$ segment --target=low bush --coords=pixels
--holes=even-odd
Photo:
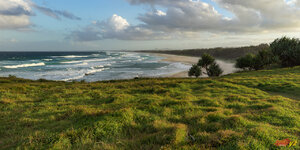
[[[191,69],[189,71],[189,76],[194,76],[198,77],[202,75],[203,73],[208,75],[209,77],[213,77],[220,76],[223,72],[223,71],[220,66],[216,63],[216,61],[214,57],[208,54],[203,54],[200,60],[199,60],[197,65],[193,65]],[[206,72],[202,72],[202,69],[200,68],[204,68]]]
[[[196,65],[193,65],[190,69],[188,73],[189,76],[192,77],[190,76],[195,76],[197,78],[202,75],[202,71],[200,67]]]

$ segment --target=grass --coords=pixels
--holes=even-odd
[[[0,149],[252,149],[285,149],[274,146],[275,141],[288,138],[299,143],[300,135],[300,105],[299,101],[300,93],[300,67],[291,68],[238,73],[214,79],[144,79],[98,82],[93,83],[75,82],[70,83],[41,80],[35,81],[20,79],[14,77],[6,78],[0,78]],[[300,149],[299,144],[288,149]]]

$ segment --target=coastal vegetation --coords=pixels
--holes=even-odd
[[[169,78],[124,80],[87,83],[83,82],[61,82],[42,80],[35,81],[16,78],[17,77],[0,78],[0,149],[116,149],[243,149],[284,149],[273,144],[278,140],[287,139],[300,142],[300,66],[291,68],[284,68],[237,73],[215,78],[189,78],[185,79]],[[300,149],[299,144],[288,149]]]
[[[185,56],[200,57],[204,54],[209,54],[214,57],[218,59],[227,60],[235,60],[240,57],[244,56],[249,53],[255,54],[262,50],[269,48],[269,44],[261,44],[256,46],[236,47],[232,47],[225,48],[219,47],[215,48],[203,49],[195,49],[175,50],[157,50],[139,51],[136,52],[145,52],[154,53],[167,54]]]
[[[220,67],[216,62],[215,58],[208,54],[203,54],[199,60],[198,64],[193,65],[190,69],[188,73],[189,76],[194,76],[198,77],[204,74],[208,75],[210,77],[216,77],[220,76],[223,72],[223,71]],[[205,69],[205,72],[202,72],[202,69]],[[200,72],[200,73],[197,72],[201,71]]]
[[[192,65],[192,66],[188,72],[188,76],[191,76],[189,77],[194,76],[197,78],[202,75],[202,69],[197,65],[196,64]]]
[[[244,70],[259,70],[267,68],[271,66],[272,65],[284,67],[291,67],[295,66],[300,65],[300,40],[295,38],[292,38],[285,37],[274,40],[271,44],[269,48],[262,50],[261,50],[256,54],[250,54],[250,53],[237,59],[236,66],[238,68],[240,68]]]

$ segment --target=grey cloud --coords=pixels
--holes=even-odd
[[[300,21],[299,14],[300,16],[300,11],[298,8],[289,6],[284,0],[255,0],[249,1],[227,0],[215,0],[219,5],[227,9],[232,12],[236,15],[236,19],[242,22],[247,22],[248,19],[249,21],[249,17],[251,17],[249,13],[244,13],[245,11],[251,11],[255,13],[256,13],[257,19],[253,19],[253,20],[258,22],[254,25],[258,25],[261,29],[266,30],[278,29],[287,28],[296,28],[300,25]]]
[[[113,15],[112,17],[106,20],[102,21],[98,21],[91,24],[81,29],[74,31],[66,38],[71,39],[72,39],[76,41],[81,41],[83,42],[101,40],[108,39],[129,40],[142,40],[159,39],[168,37],[162,32],[155,32],[149,29],[148,29],[142,25],[134,26],[130,26],[126,19],[122,18],[122,17],[117,15]]]
[[[30,7],[30,3],[28,1],[18,0],[20,1],[10,0],[5,0],[1,1],[0,2],[0,29],[18,29],[18,30],[27,28],[32,25],[30,22],[29,17],[33,15],[34,15]]]
[[[48,16],[52,17],[59,20],[61,19],[61,16],[72,20],[81,20],[81,18],[76,16],[75,15],[71,13],[66,11],[54,10],[49,8],[36,5],[33,6],[40,11]]]
[[[209,31],[213,32],[217,31],[232,32],[252,32],[269,31],[281,29],[295,29],[299,27],[300,23],[300,9],[299,0],[294,1],[296,7],[291,7],[283,0],[212,0],[221,7],[234,14],[234,17],[229,19],[216,11],[214,7],[200,0],[195,1],[189,0],[127,0],[130,4],[137,5],[141,4],[150,5],[151,7],[160,6],[165,7],[167,11],[165,16],[159,16],[155,14],[155,11],[146,13],[139,16],[138,18],[150,28],[157,30],[170,31],[174,30],[189,31]]]
[[[25,8],[21,6],[16,6],[18,7],[14,7],[9,9],[4,10],[0,10],[0,15],[13,16],[17,16],[24,15],[31,16],[35,14],[29,10],[26,10]]]
[[[111,20],[100,21],[93,25],[96,30],[95,34],[91,29],[82,29],[78,31],[74,31],[73,34],[76,40],[87,41],[109,39],[132,40],[140,40],[163,39],[173,38],[177,36],[182,38],[189,37],[194,35],[198,36],[204,35],[201,33],[209,33],[220,34],[225,33],[238,34],[251,33],[274,32],[274,33],[289,30],[300,30],[300,0],[293,0],[293,6],[284,0],[211,0],[214,2],[221,8],[225,9],[233,14],[230,18],[218,12],[213,5],[206,3],[201,0],[125,0],[134,5],[150,5],[151,11],[141,14],[137,18],[142,22],[140,25],[132,26],[129,25],[119,31],[115,30],[116,23]],[[90,34],[92,38],[83,38]],[[157,9],[158,8],[164,8],[165,12]]]
[[[74,20],[81,20],[81,18],[76,16],[69,12],[65,11],[54,10],[46,7],[39,6],[29,0],[0,0],[0,29],[5,29],[24,30],[22,31],[27,30],[31,27],[33,27],[33,26],[30,20],[30,17],[35,15],[35,14],[32,9],[33,7],[45,14],[49,16],[57,19],[61,19],[61,17],[62,17]]]

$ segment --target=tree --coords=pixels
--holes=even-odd
[[[254,69],[257,70],[263,69],[268,66],[270,66],[270,65],[278,62],[278,61],[277,57],[273,55],[272,51],[270,49],[267,49],[259,51],[257,55],[254,58]]]
[[[207,75],[210,77],[216,77],[220,76],[223,72],[223,71],[220,67],[216,62],[214,62],[208,67],[207,71]]]
[[[269,66],[274,63],[278,62],[278,60],[276,56],[274,56],[270,49],[266,49],[258,52],[259,53],[255,55],[253,54],[248,54],[245,56],[238,58],[236,63],[236,67],[245,70],[259,70],[263,69],[268,66]]]
[[[290,67],[298,65],[300,65],[300,40],[295,38],[281,37],[283,38],[277,39],[270,44],[270,47],[273,54],[278,57],[281,62],[281,65],[284,67]]]
[[[220,76],[223,72],[223,71],[220,67],[216,62],[215,58],[212,56],[208,54],[203,54],[197,65],[202,68],[204,68],[206,72],[202,72],[205,73],[210,77],[213,76]]]
[[[244,70],[253,70],[254,68],[254,61],[255,55],[251,54],[247,54],[246,56],[241,57],[236,60],[237,61],[235,66],[238,68],[240,68]]]
[[[197,78],[202,75],[202,71],[200,67],[199,66],[195,64],[195,65],[192,66],[189,71],[188,74],[190,77],[193,76],[195,76]]]
[[[207,70],[209,66],[215,62],[215,58],[210,55],[205,53],[205,55],[204,53],[198,63],[198,67],[199,66],[206,69]]]

